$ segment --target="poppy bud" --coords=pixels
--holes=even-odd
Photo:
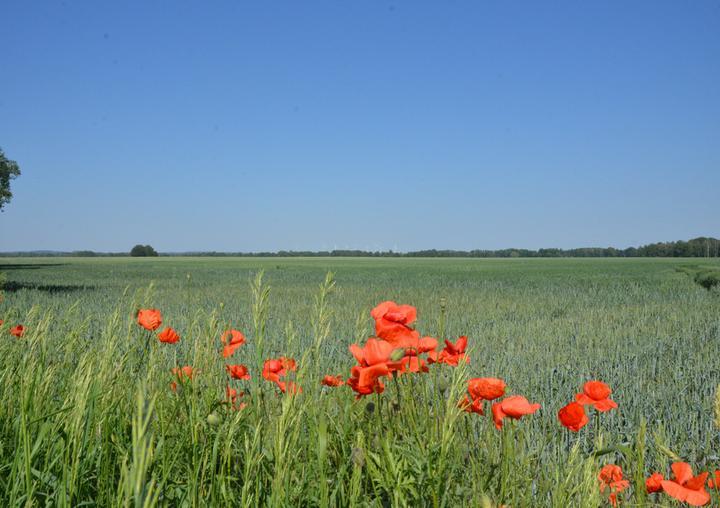
[[[390,356],[390,360],[394,362],[400,361],[405,355],[405,350],[402,348],[398,348],[393,350]]]
[[[395,400],[394,399],[391,403],[391,407],[394,412],[399,412],[401,407],[399,401]]]
[[[443,376],[438,379],[438,387],[441,392],[443,392],[447,391],[449,387],[449,383],[447,377]]]
[[[375,404],[372,402],[368,402],[366,406],[366,411],[371,414],[374,412],[375,408]]]
[[[443,312],[446,310],[447,301],[445,297],[441,297],[440,300],[440,307]]]
[[[212,426],[216,426],[220,424],[221,420],[218,414],[214,412],[210,413],[207,417],[207,423]]]

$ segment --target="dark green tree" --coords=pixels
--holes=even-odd
[[[130,254],[133,257],[147,257],[158,256],[158,254],[152,246],[148,245],[142,245],[138,244],[131,249]]]
[[[3,209],[4,205],[10,201],[12,197],[12,193],[10,189],[10,181],[20,175],[19,165],[14,161],[7,158],[0,147],[0,211]]]

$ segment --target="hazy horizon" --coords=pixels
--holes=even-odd
[[[561,1],[552,9],[537,3],[432,2],[212,4],[66,2],[41,5],[11,0],[0,6],[5,25],[0,37],[0,53],[6,78],[0,84],[0,148],[21,166],[22,175],[12,182],[13,199],[0,214],[0,251],[59,250],[128,251],[134,244],[149,244],[161,252],[245,252],[336,249],[385,250],[626,247],[705,236],[720,237],[717,203],[720,169],[720,3],[714,1],[581,4]]]

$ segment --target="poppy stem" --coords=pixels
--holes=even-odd
[[[401,406],[402,404],[401,388],[399,384],[399,382],[397,378],[398,377],[396,373],[393,373],[392,377],[393,379],[394,384],[396,388],[398,405]]]
[[[382,400],[379,393],[376,392],[376,405],[377,411],[376,411],[378,422],[378,428],[382,428],[381,423],[382,425],[382,403],[381,405]]]

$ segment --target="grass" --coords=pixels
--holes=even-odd
[[[678,457],[691,463],[696,471],[720,469],[718,428],[714,426],[715,390],[720,382],[720,296],[697,285],[682,269],[697,266],[697,260],[659,259],[535,259],[531,260],[162,258],[158,259],[3,259],[0,270],[6,273],[4,300],[0,305],[0,383],[0,499],[2,505],[103,506],[419,506],[598,506],[606,501],[598,490],[597,472],[606,463],[619,463],[634,485],[619,496],[622,505],[668,504],[668,497],[644,495],[644,479],[651,471],[669,472],[669,464]],[[469,335],[471,363],[466,367],[433,366],[429,374],[400,377],[397,383],[387,381],[385,393],[356,401],[350,388],[323,388],[318,381],[325,374],[347,374],[354,362],[347,345],[362,342],[373,332],[369,309],[388,299],[418,307],[417,328],[425,335],[447,338]],[[542,404],[541,411],[497,431],[488,417],[460,412],[456,406],[469,376],[502,377],[510,391]],[[619,410],[601,415],[575,435],[560,427],[556,415],[588,379],[601,379],[612,385]],[[246,393],[247,408],[234,412],[225,403],[226,376],[219,351],[221,332],[230,326],[243,331],[249,339],[232,360],[249,366],[253,379],[231,384]],[[283,396],[259,376],[264,359],[282,355],[298,359],[296,382],[304,388],[299,396]],[[133,321],[136,309],[156,306],[182,338],[177,345],[162,345]],[[190,364],[197,370],[193,380],[172,393],[170,367]],[[7,330],[20,322],[29,328],[22,340],[10,336]],[[706,269],[719,268],[713,260],[701,264]]]

